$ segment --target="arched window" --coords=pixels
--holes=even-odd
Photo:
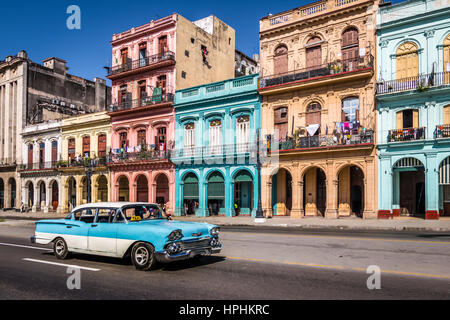
[[[341,51],[343,63],[343,70],[344,72],[353,70],[357,67],[359,55],[359,44],[358,29],[352,27],[345,30],[342,35],[342,42]]]
[[[209,122],[209,141],[210,151],[212,154],[216,154],[220,153],[220,147],[222,143],[221,130],[221,120],[214,120]]]
[[[87,158],[88,157],[90,157],[90,136],[86,136],[84,137],[83,138],[83,156]]]
[[[103,134],[98,136],[98,157],[102,158],[105,157],[106,157],[107,147],[107,138],[105,134]]]
[[[285,45],[281,45],[275,50],[274,61],[274,74],[280,74],[287,73],[288,71],[288,50],[286,46]]]
[[[316,102],[312,102],[307,106],[306,111],[306,126],[315,125],[320,125],[321,123],[321,107],[320,103]],[[315,134],[315,135],[319,134],[319,130],[317,130]]]
[[[443,58],[444,66],[443,64],[444,72],[444,83],[446,84],[450,83],[450,33],[445,39],[443,45]]]
[[[357,97],[350,97],[342,100],[342,112],[341,121],[344,122],[350,122],[359,121],[359,98]]]
[[[309,39],[306,45],[306,65],[307,69],[312,69],[316,68],[322,64],[321,38],[317,37],[311,37],[313,38]]]
[[[127,149],[128,143],[127,132],[122,132],[119,134],[119,138],[120,148],[123,148],[126,153],[126,147]]]
[[[68,157],[70,161],[74,159],[75,157],[75,148],[76,148],[75,144],[75,140],[76,139],[72,138],[68,140]]]
[[[161,127],[157,129],[157,135],[155,138],[156,149],[160,151],[166,151],[166,147],[167,139],[166,134],[167,136],[167,128],[165,127]]]
[[[396,51],[396,79],[398,80],[407,78],[412,77],[417,77],[419,73],[418,48],[416,44],[412,42],[406,42],[401,44]]]
[[[186,149],[185,152],[186,152],[186,156],[192,156],[193,154],[193,149],[195,146],[195,124],[193,123],[189,123],[185,125],[184,140],[184,145]]]

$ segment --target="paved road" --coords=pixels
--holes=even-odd
[[[180,262],[162,266],[150,272],[139,272],[126,260],[78,255],[69,260],[59,262],[47,247],[30,244],[28,238],[33,232],[33,227],[0,227],[0,299],[187,299],[192,300],[227,299],[231,300],[248,299],[254,300],[277,299],[283,300],[326,299],[450,299],[450,234],[428,233],[421,234],[409,233],[304,231],[259,231],[255,229],[232,228],[224,229],[221,237],[225,248],[220,256],[204,257],[198,262]],[[66,283],[68,278],[67,267],[43,262],[73,265],[85,268],[81,270],[81,290],[68,290]],[[366,272],[368,265],[377,265],[382,269],[381,290],[368,290],[366,283],[369,276]]]

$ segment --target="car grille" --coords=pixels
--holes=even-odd
[[[202,249],[203,248],[210,247],[210,239],[203,239],[205,240],[200,240],[184,242],[181,243],[183,250]]]

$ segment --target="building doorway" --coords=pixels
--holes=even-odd
[[[292,176],[288,170],[281,168],[272,178],[272,207],[274,216],[289,216],[292,209]]]
[[[305,216],[320,216],[324,217],[326,209],[326,175],[324,171],[319,168],[314,167],[309,169],[308,169],[304,175],[303,180],[304,185],[303,192],[303,204],[304,208]]]
[[[238,172],[234,179],[234,199],[233,203],[236,216],[243,215],[251,215],[253,208],[254,198],[253,200],[254,189],[253,176],[247,171],[243,170],[243,171]]]
[[[183,180],[183,209],[184,215],[194,215],[199,206],[199,181],[197,177],[194,173],[188,173]]]

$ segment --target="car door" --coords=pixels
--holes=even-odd
[[[115,212],[114,210],[107,208],[98,208],[96,216],[94,223],[91,224],[89,228],[88,239],[88,246],[90,252],[109,255],[116,255],[117,247],[117,224],[113,223],[113,219]]]
[[[89,223],[92,216],[92,211],[89,209],[81,209],[74,212],[71,220],[66,220],[65,226],[64,239],[68,246],[69,250],[88,250],[88,233],[90,225]]]

